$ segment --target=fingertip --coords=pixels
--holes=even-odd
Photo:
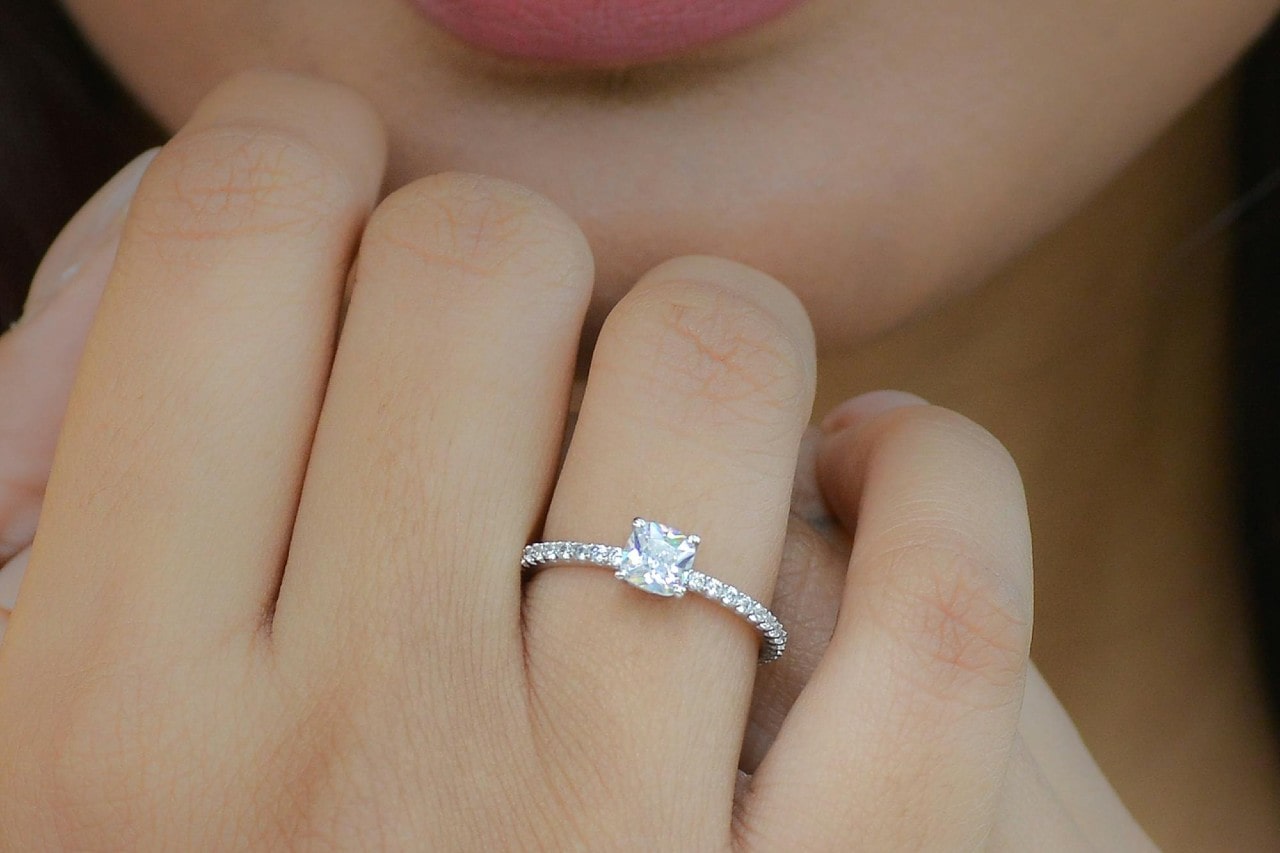
[[[816,457],[816,480],[824,499],[835,515],[851,530],[855,527],[870,448],[863,431],[870,424],[894,412],[932,406],[928,401],[917,395],[902,391],[885,389],[867,392],[849,399],[833,408],[820,423],[821,434]]]
[[[805,307],[795,292],[768,273],[734,260],[708,255],[687,255],[673,258],[658,265],[645,274],[638,286],[672,284],[677,287],[701,285],[732,294],[734,298],[751,303],[769,315],[793,342],[807,375],[816,376],[816,344],[811,320]]]
[[[764,411],[785,411],[791,416],[789,429],[796,428],[795,439],[810,420],[817,381],[817,360],[813,329],[806,310],[794,292],[768,274],[735,261],[711,256],[684,256],[669,260],[648,271],[612,312],[607,325],[617,334],[619,328],[628,328],[633,358],[645,358],[655,347],[683,341],[668,352],[674,357],[661,369],[685,378],[688,398],[729,404],[728,409],[757,421]],[[716,377],[708,386],[707,376]]]
[[[896,390],[877,390],[858,395],[836,406],[826,415],[821,423],[821,431],[828,436],[855,428],[882,414],[892,410],[909,406],[929,405],[928,401],[912,393]]]
[[[281,71],[251,70],[232,76],[207,95],[178,136],[211,130],[240,129],[273,133],[305,144],[329,157],[358,191],[381,187],[386,163],[387,149],[386,131],[382,120],[368,100],[352,89],[337,83]]]

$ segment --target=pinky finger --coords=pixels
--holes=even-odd
[[[987,839],[986,848],[993,851],[1060,850],[1078,850],[1082,851],[1116,849],[1139,851],[1140,847],[1112,847],[1106,844],[1095,844],[1099,839],[1091,838],[1050,783],[1046,774],[1023,739],[1019,736],[1011,754],[1002,798],[995,822]],[[1053,839],[1052,845],[1046,847],[1046,839]]]
[[[1020,744],[1026,759],[1040,769],[1060,801],[1096,849],[1117,849],[1129,851],[1153,851],[1157,849],[1126,807],[1091,755],[1067,713],[1036,667],[1032,665],[1029,670],[1020,723]],[[1019,824],[1018,809],[1007,806],[1000,824]],[[1011,777],[1008,790],[1013,791],[1016,784]]]
[[[876,394],[858,400],[831,424],[819,455],[819,479],[832,509],[855,535],[846,588],[836,629],[827,653],[788,716],[742,804],[741,836],[748,846],[771,850],[784,840],[797,849],[972,849],[982,844],[995,824],[1016,736],[1031,635],[1031,554],[1025,502],[1017,469],[997,441],[965,419],[906,395]]]

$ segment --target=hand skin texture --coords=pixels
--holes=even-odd
[[[413,182],[374,207],[385,164],[383,133],[371,109],[348,91],[304,79],[256,74],[221,85],[149,166],[131,205],[71,396],[20,597],[0,650],[0,837],[10,849],[639,849],[1141,849],[1146,843],[1028,661],[1032,607],[1031,553],[1023,493],[1013,461],[989,434],[960,416],[896,392],[862,396],[827,418],[823,435],[804,443],[814,384],[814,335],[796,297],[762,272],[710,257],[678,257],[649,270],[611,312],[601,332],[569,449],[558,467],[581,324],[591,298],[593,259],[577,226],[544,199],[503,181],[450,173]],[[784,552],[793,571],[777,590],[780,616],[795,620],[795,649],[776,669],[756,670],[754,633],[707,602],[650,600],[594,569],[552,568],[521,584],[519,548],[536,537],[619,541],[636,513],[701,533],[700,567],[768,601]],[[797,461],[817,477],[797,503],[819,529],[789,512]],[[814,486],[852,540],[851,552],[815,513]],[[844,588],[816,608],[810,590]]]

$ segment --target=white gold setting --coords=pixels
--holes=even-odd
[[[573,541],[550,541],[533,543],[524,548],[521,564],[524,570],[533,571],[552,565],[593,565],[613,570],[616,577],[652,595],[676,598],[692,592],[717,603],[747,620],[763,637],[759,658],[761,664],[778,660],[786,649],[787,633],[780,622],[769,609],[751,596],[734,587],[695,569],[694,564],[699,537],[656,522],[637,518],[633,521],[631,534],[625,547]]]

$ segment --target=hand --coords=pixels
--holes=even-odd
[[[0,398],[8,403],[0,413],[0,557],[0,640],[3,636],[27,564],[56,443],[74,375],[95,310],[117,251],[124,218],[138,183],[156,151],[149,151],[135,159],[83,206],[50,248],[32,283],[22,321],[0,336]],[[827,516],[814,480],[817,431],[811,429],[805,438],[793,496],[793,510],[777,584],[778,607],[789,615],[792,650],[785,663],[762,671],[753,705],[744,763],[762,754],[827,643],[849,551],[841,531]]]
[[[839,619],[812,672],[801,642],[790,686],[800,693],[777,727],[760,715],[751,777],[737,777],[756,669],[756,636],[742,621],[702,600],[651,600],[593,568],[552,567],[521,583],[519,549],[534,537],[620,541],[633,514],[669,521],[703,536],[698,567],[766,598],[782,555],[791,483],[815,377],[811,332],[795,297],[762,274],[725,261],[690,257],[658,266],[612,312],[600,335],[580,416],[562,469],[556,465],[582,319],[590,296],[591,256],[578,230],[544,200],[502,182],[457,175],[428,178],[392,194],[365,223],[382,179],[383,145],[375,118],[349,93],[294,78],[257,75],[222,86],[150,167],[135,198],[71,399],[21,597],[0,653],[0,837],[10,849],[311,847],[437,849],[962,849],[980,846],[1136,846],[1143,841],[1046,690],[1026,673],[1031,620],[1030,554],[1023,497],[1013,465],[995,440],[957,416],[901,396],[872,395],[841,410],[819,448],[818,479],[841,521],[856,532]]]

